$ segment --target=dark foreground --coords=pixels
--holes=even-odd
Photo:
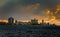
[[[60,27],[54,26],[38,26],[40,25],[33,26],[31,25],[32,26],[24,25],[17,26],[15,25],[9,25],[11,26],[7,25],[3,25],[5,26],[1,25],[0,28],[0,37],[60,37]]]

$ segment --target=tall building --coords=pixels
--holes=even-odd
[[[41,25],[43,26],[47,26],[46,22],[43,20],[42,21]],[[48,24],[49,24],[49,23],[48,22]]]
[[[15,23],[17,23],[17,20],[15,20]]]
[[[15,18],[11,17],[9,18],[8,19],[8,23],[13,24],[14,23],[14,19]]]
[[[43,25],[45,23],[43,19],[42,22]]]
[[[31,20],[31,22],[33,25],[37,25],[38,24],[38,20],[35,18]]]

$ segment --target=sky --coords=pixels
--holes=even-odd
[[[47,21],[54,22],[52,23],[60,24],[60,0],[0,0],[0,19],[9,19],[7,18],[12,17],[17,20],[30,20],[34,18],[38,18],[36,19],[41,20],[43,19]]]

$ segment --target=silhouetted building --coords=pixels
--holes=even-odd
[[[40,24],[42,26],[48,26],[46,22],[43,20],[42,21]]]
[[[15,23],[17,23],[17,20],[15,20]]]
[[[8,17],[8,23],[13,24],[14,22],[14,18],[10,17],[9,19]]]
[[[45,23],[43,19],[42,22],[43,25]]]
[[[49,21],[47,24],[48,25],[50,25]]]
[[[17,25],[18,25],[18,21],[16,20],[13,22]]]
[[[31,19],[31,24],[36,25],[38,24],[38,21],[35,17],[32,21]]]

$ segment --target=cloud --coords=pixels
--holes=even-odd
[[[45,14],[44,10],[46,9],[50,9],[51,11],[55,11],[55,7],[56,8],[59,3],[60,5],[60,0],[0,0],[1,1],[2,1],[0,4],[0,15],[1,13],[0,17],[1,15],[3,19],[5,18],[9,18],[7,17],[12,16],[16,18],[14,19],[18,19],[20,16],[25,18],[22,19],[27,18],[29,19],[29,17],[31,18],[35,16],[40,16],[45,17],[49,16]],[[60,14],[59,12],[56,14],[53,15],[60,19]],[[15,17],[19,16],[18,17],[18,18]],[[26,17],[27,15],[28,17]]]

